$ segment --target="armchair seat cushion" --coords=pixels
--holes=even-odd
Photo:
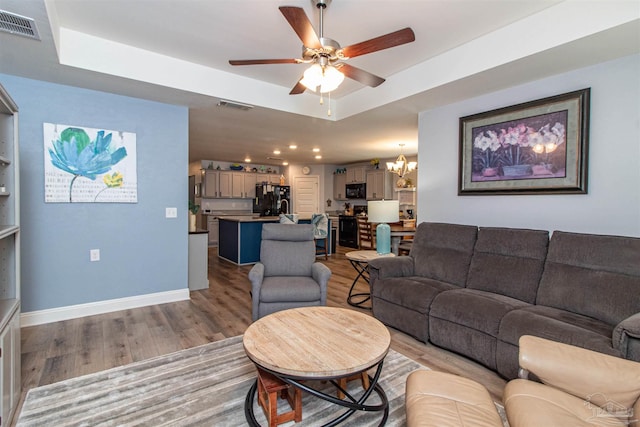
[[[311,277],[301,276],[272,276],[264,278],[260,293],[260,302],[303,302],[320,300],[321,296],[321,292],[319,284]]]
[[[509,382],[505,389],[503,399],[510,426],[515,427],[561,426],[566,427],[582,427],[591,425],[606,426],[617,426],[621,427],[629,425],[627,418],[621,419],[607,412],[598,406],[582,399],[559,390],[539,383],[522,379],[517,379]],[[584,374],[589,375],[589,371]]]

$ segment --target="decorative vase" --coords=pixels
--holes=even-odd
[[[189,231],[192,232],[196,230],[196,215],[192,213],[189,213]]]
[[[520,164],[522,165],[503,166],[503,172],[504,176],[511,177],[520,177],[530,175],[532,172],[531,165],[525,164]]]
[[[498,172],[497,168],[487,167],[489,168],[484,168],[482,171],[482,176],[487,177],[493,177],[498,175]]]

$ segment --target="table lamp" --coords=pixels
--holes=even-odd
[[[382,255],[391,253],[391,244],[390,227],[388,223],[399,222],[399,200],[383,200],[381,201],[368,201],[368,221],[372,223],[377,223],[379,224],[376,229],[376,249],[377,253]]]

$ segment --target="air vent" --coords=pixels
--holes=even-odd
[[[0,31],[22,36],[38,40],[41,40],[39,34],[36,24],[34,19],[15,14],[4,10],[0,10]]]
[[[274,160],[281,161],[285,159],[278,157],[277,157],[267,157],[268,160]]]
[[[237,102],[226,100],[220,100],[217,105],[219,106],[238,109],[245,111],[247,111],[255,107],[251,106],[253,105],[244,104]]]

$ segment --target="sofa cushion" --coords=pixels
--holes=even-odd
[[[466,284],[467,273],[477,235],[477,227],[473,226],[441,223],[433,223],[423,222],[417,228],[410,256],[415,260],[414,275],[421,276],[453,284],[462,287]]]
[[[518,346],[519,338],[524,335],[531,335],[616,356],[621,356],[620,352],[612,347],[612,327],[602,321],[551,307],[535,305],[511,311],[504,316],[501,323],[498,337],[501,341]]]
[[[499,329],[502,318],[509,312],[518,308],[528,307],[530,305],[519,300],[502,295],[478,290],[466,289],[454,289],[440,293],[435,297],[429,312],[429,316],[445,320],[486,333],[494,337],[498,336]]]
[[[467,288],[496,293],[534,304],[538,286],[542,273],[549,240],[547,231],[503,228],[479,228],[478,235],[467,280]]]
[[[376,281],[376,286],[372,287],[372,294],[374,298],[378,298],[395,303],[401,306],[424,314],[428,312],[434,298],[440,293],[446,290],[458,288],[456,286],[439,281],[417,276],[412,277],[396,278],[390,278]]]
[[[581,234],[555,231],[551,238],[546,262],[537,295],[536,304],[553,307],[595,318],[614,326],[624,319],[640,311],[640,238]]]

